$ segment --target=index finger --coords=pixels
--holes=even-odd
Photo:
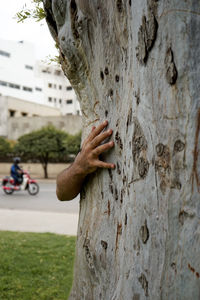
[[[105,121],[99,125],[93,130],[91,132],[89,135],[87,140],[90,142],[91,141],[100,133],[101,133],[102,130],[108,125],[108,121],[107,120]]]

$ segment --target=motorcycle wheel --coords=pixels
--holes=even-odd
[[[30,195],[36,195],[39,191],[39,185],[36,183],[29,183],[28,187],[28,191]]]
[[[13,189],[7,190],[8,189],[3,189],[4,193],[8,195],[10,195],[15,191]],[[11,186],[12,186],[9,182],[8,182],[3,185],[8,187]]]

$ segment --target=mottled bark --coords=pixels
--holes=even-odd
[[[180,1],[176,0],[161,1],[151,0],[111,0],[107,1],[93,0],[48,0],[44,1],[49,28],[59,47],[63,70],[75,89],[81,103],[84,127],[83,135],[86,136],[92,125],[107,119],[114,132],[115,149],[104,155],[103,159],[117,164],[114,171],[100,170],[88,178],[81,195],[74,281],[70,299],[102,300],[136,300],[140,299],[165,300],[196,300],[200,299],[200,157],[200,79],[200,2],[195,0]]]

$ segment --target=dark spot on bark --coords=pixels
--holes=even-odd
[[[108,201],[107,208],[108,212],[108,216],[110,216],[110,201]]]
[[[101,194],[102,200],[104,198],[104,194],[102,190],[101,192]]]
[[[179,214],[179,223],[180,221],[181,225],[184,225],[185,220],[187,219],[185,218],[191,218],[195,217],[195,213],[191,211],[187,211],[183,209],[182,209]]]
[[[177,269],[176,264],[175,262],[172,262],[171,265],[172,269],[176,272],[174,273],[177,273]]]
[[[163,155],[165,147],[163,144],[159,143],[160,144],[156,145],[156,150],[157,154],[159,157]]]
[[[132,147],[133,159],[135,163],[137,161],[139,157],[141,152],[146,150],[147,148],[147,142],[145,138],[141,127],[137,119],[135,117],[134,119],[134,123],[135,127],[134,128],[134,132],[132,140]]]
[[[104,71],[105,75],[108,75],[109,73],[109,71],[107,67],[106,67]]]
[[[113,185],[111,184],[109,184],[109,188],[111,193],[114,194],[113,187]]]
[[[120,202],[122,205],[123,201],[124,191],[122,189],[120,197]]]
[[[142,24],[139,29],[138,34],[138,45],[136,48],[136,56],[138,60],[141,64],[145,64],[147,61],[149,53],[151,50],[153,46],[156,39],[158,24],[156,19],[153,13],[151,12],[150,12],[148,21],[147,19],[146,21],[146,16],[143,16],[142,19]]]
[[[113,90],[111,88],[109,92],[110,97],[114,96],[113,95]]]
[[[75,0],[71,0],[70,7],[72,15],[73,14],[77,11],[77,7],[76,2]]]
[[[175,180],[172,180],[170,188],[172,189],[176,189],[181,190],[182,185],[181,184],[177,179],[173,179]]]
[[[145,178],[148,172],[149,168],[149,162],[145,159],[142,157],[140,158],[139,159],[138,164],[138,168],[139,174],[141,178]]]
[[[108,115],[108,111],[106,109],[105,114],[106,118]]]
[[[123,144],[120,136],[118,130],[115,135],[115,138],[116,142],[120,148],[122,151],[123,149]]]
[[[142,150],[146,150],[147,146],[146,140],[145,140],[144,136],[138,136],[140,137],[136,137],[134,140],[133,147],[133,151],[134,153],[138,153],[142,151]]]
[[[101,240],[101,246],[106,250],[108,245],[106,241]]]
[[[115,81],[118,82],[119,82],[119,75],[116,75],[115,77]]]
[[[144,289],[145,295],[146,296],[148,296],[148,282],[144,274],[142,273],[140,277],[138,279],[141,284],[142,288]]]
[[[121,13],[123,10],[123,5],[122,0],[117,0],[117,8],[119,13]]]
[[[124,175],[123,180],[123,185],[127,182],[127,178],[126,175]]]
[[[62,36],[61,40],[64,41],[65,41],[65,36]]]
[[[184,149],[185,145],[181,140],[177,140],[174,145],[174,152],[180,152]]]
[[[196,276],[198,279],[200,276],[199,272],[198,272],[189,264],[188,263],[188,267],[192,273],[193,272]]]
[[[129,5],[131,6],[132,5],[132,1],[130,0],[129,1]]]
[[[118,191],[116,187],[115,188],[115,200],[118,201]]]
[[[123,234],[122,233],[122,225],[123,224],[119,223],[118,222],[117,227],[116,239],[115,246],[115,254],[118,249],[118,247],[119,235]]]
[[[148,242],[149,236],[149,231],[147,226],[147,222],[145,219],[145,222],[143,226],[141,226],[140,230],[139,234],[140,232],[140,236],[144,244],[146,244],[147,240]]]
[[[128,128],[132,121],[132,108],[130,108],[128,114],[126,125],[126,133],[128,130]]]
[[[87,237],[84,242],[83,248],[85,248],[85,255],[88,266],[90,270],[94,272],[94,260],[91,252],[89,246],[90,248],[90,241]]]
[[[112,170],[110,169],[108,169],[108,173],[111,181],[113,181],[113,177]]]
[[[104,75],[103,71],[100,71],[100,77],[103,82],[104,79]]]
[[[125,213],[125,219],[124,224],[127,225],[127,213]]]
[[[178,76],[177,70],[175,65],[173,56],[173,52],[171,48],[168,48],[166,52],[165,60],[166,76],[167,82],[171,85],[175,84],[175,83],[177,79],[177,74]]]
[[[120,176],[121,174],[121,172],[120,167],[118,161],[117,164],[117,172]]]
[[[136,104],[139,105],[140,101],[140,90],[138,90],[137,94],[135,91]]]

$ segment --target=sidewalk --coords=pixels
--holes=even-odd
[[[22,210],[0,209],[0,230],[7,231],[11,231],[34,232],[49,232],[58,234],[73,235],[77,235],[78,219],[78,214],[59,213],[49,212],[30,211]]]

